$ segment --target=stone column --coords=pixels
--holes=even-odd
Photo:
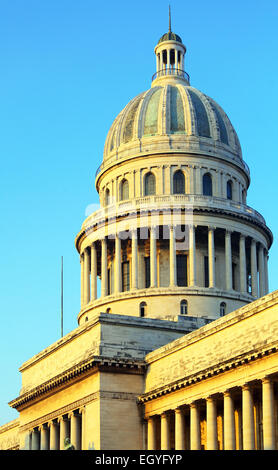
[[[242,293],[246,293],[247,289],[246,274],[246,253],[245,236],[241,234],[240,237],[240,243],[239,241],[240,247],[240,290]]]
[[[175,231],[175,227],[171,226],[170,225],[170,230],[169,251],[169,261],[170,267],[169,265],[170,275],[170,286],[176,286],[177,282],[176,263],[176,246]]]
[[[274,396],[273,381],[268,378],[262,379],[262,400],[263,422],[263,440],[264,450],[275,450],[275,423],[274,400]]]
[[[40,448],[40,434],[38,429],[34,429],[32,430],[31,441],[31,450],[39,450]]]
[[[244,385],[242,388],[242,411],[243,445],[243,450],[254,450],[255,448],[254,422],[254,418],[253,401],[252,393],[249,385]]]
[[[136,229],[132,231],[132,274],[131,278],[132,284],[132,289],[137,289],[138,287],[138,244],[137,235],[137,231]]]
[[[228,290],[232,290],[232,258],[231,237],[231,232],[228,230],[226,230],[225,237],[225,257],[226,283],[226,289]]]
[[[47,424],[42,424],[44,425],[41,425],[39,429],[40,429],[41,438],[40,441],[40,450],[48,450],[49,448],[49,432]]]
[[[214,233],[214,228],[210,227],[208,227],[208,254],[209,274],[209,287],[214,289],[215,285],[215,254]]]
[[[242,411],[241,407],[239,407],[235,409],[235,441],[236,439],[235,447],[236,445],[236,450],[242,450],[243,446],[242,439]]]
[[[121,292],[122,288],[122,282],[121,261],[121,242],[120,235],[116,233],[115,238],[115,250],[114,271],[114,289],[115,293]]]
[[[90,255],[88,249],[89,248],[85,248],[84,253],[84,305],[86,305],[89,303],[90,299]]]
[[[94,242],[91,246],[91,300],[95,300],[97,297],[97,255],[95,243]]]
[[[169,419],[169,415],[165,412],[161,414],[161,450],[169,450],[170,448],[170,438]]]
[[[184,56],[182,52],[181,53],[180,57],[181,63],[181,68],[180,66],[181,70],[184,70]]]
[[[259,247],[259,289],[260,297],[264,296],[265,292],[265,272],[264,253],[264,249],[262,244],[260,244]]]
[[[201,448],[201,441],[200,426],[199,409],[197,404],[193,402],[190,406],[190,450],[200,450]]]
[[[233,399],[230,392],[228,391],[227,390],[224,394],[224,449],[227,450],[235,450],[236,446],[235,431],[235,425],[234,404]]]
[[[268,271],[268,254],[267,250],[265,250],[265,254],[264,258],[265,262],[265,295],[269,293],[269,288]]]
[[[212,397],[208,397],[206,401],[207,423],[207,450],[217,450],[218,448],[217,431],[217,417],[216,400]]]
[[[150,450],[156,450],[156,435],[155,422],[155,418],[152,416],[148,418],[148,430],[147,449]]]
[[[152,226],[150,230],[150,287],[157,287],[157,260],[156,239],[156,227]]]
[[[84,255],[82,252],[80,255],[80,261],[81,279],[81,286],[80,284],[81,292],[81,309],[84,305]]]
[[[189,286],[192,287],[196,286],[197,282],[196,281],[196,248],[195,231],[195,227],[196,226],[193,225],[189,226],[189,274],[190,272],[189,281]]]
[[[60,425],[60,450],[64,450],[64,444],[65,438],[68,438],[70,433],[69,432],[69,420],[65,417],[62,416],[58,418],[58,421]]]
[[[201,174],[201,170],[199,166],[196,166],[195,169],[195,178],[196,184],[195,186],[196,190],[196,194],[202,194],[203,192],[202,185]]]
[[[175,408],[175,450],[185,450],[185,420],[184,415],[181,409],[177,408],[176,410]]]
[[[75,450],[81,450],[81,443],[80,422],[80,418],[79,414],[72,412],[70,415],[70,436],[71,444],[73,444],[75,448]]]
[[[104,237],[101,241],[101,297],[105,297],[107,294],[108,279],[107,264],[107,241]]]
[[[258,297],[258,287],[257,268],[257,257],[256,242],[253,238],[251,244],[251,276],[252,296],[257,297]]]
[[[81,422],[81,426],[80,431],[81,432],[80,447],[82,450],[86,450],[86,439],[85,441],[86,435],[86,406],[83,405],[79,410],[80,418]]]
[[[49,422],[50,436],[50,450],[59,450],[59,430],[58,425],[56,422],[52,421]]]
[[[176,71],[175,69],[175,74],[179,74],[179,70],[177,69],[179,69],[178,62],[178,51],[179,50],[175,49],[175,67]]]

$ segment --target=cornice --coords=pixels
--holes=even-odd
[[[37,386],[9,402],[10,407],[18,409],[27,406],[30,402],[39,400],[52,393],[59,388],[70,385],[74,381],[79,380],[87,374],[93,372],[94,370],[105,371],[113,371],[125,373],[143,374],[146,368],[146,364],[144,361],[112,357],[114,358],[108,357],[94,356],[77,364],[58,375]]]
[[[226,361],[219,363],[214,366],[205,369],[194,374],[191,374],[177,381],[174,381],[162,387],[157,388],[139,396],[137,400],[138,404],[142,404],[160,397],[195,384],[207,379],[226,372],[262,358],[270,355],[278,351],[278,340],[267,347],[248,351],[248,352]]]
[[[248,222],[262,230],[266,235],[269,241],[269,249],[273,242],[273,235],[271,231],[265,223],[261,222],[251,215],[241,214],[228,209],[219,208],[215,207],[209,207],[204,205],[203,207],[193,208],[193,214],[203,214],[207,213],[215,215],[218,215]],[[111,219],[111,215],[109,216],[104,216],[102,220],[87,226],[86,229],[82,229],[77,235],[75,239],[75,245],[78,252],[80,252],[80,244],[88,235],[96,230],[96,226],[98,228],[104,227],[107,222]],[[175,207],[170,206],[166,202],[165,206],[157,208],[158,212],[165,210],[175,210]],[[143,211],[139,207],[132,210],[135,218],[139,213],[142,216]],[[125,214],[120,214],[116,216],[116,220],[120,220]],[[180,210],[179,206],[176,208]],[[154,212],[156,209],[152,209]]]

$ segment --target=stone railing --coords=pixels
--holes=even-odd
[[[242,203],[218,197],[210,196],[187,194],[179,195],[157,195],[141,197],[119,202],[99,209],[91,214],[84,222],[83,226],[88,226],[93,225],[107,218],[113,218],[127,214],[131,214],[135,211],[158,210],[162,210],[165,208],[173,207],[190,210],[201,208],[216,209],[232,212],[239,215],[248,216],[253,218],[258,222],[265,225],[265,220],[261,214],[249,206]]]

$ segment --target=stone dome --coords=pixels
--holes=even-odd
[[[100,169],[116,160],[123,159],[128,159],[153,153],[181,153],[213,156],[230,160],[244,167],[239,139],[228,117],[221,107],[212,99],[192,86],[177,82],[169,83],[165,82],[160,86],[154,86],[148,90],[138,95],[128,103],[115,119],[108,133],[105,144],[103,162]]]

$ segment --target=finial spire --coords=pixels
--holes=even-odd
[[[171,13],[170,4],[169,7],[169,34],[171,31]]]

